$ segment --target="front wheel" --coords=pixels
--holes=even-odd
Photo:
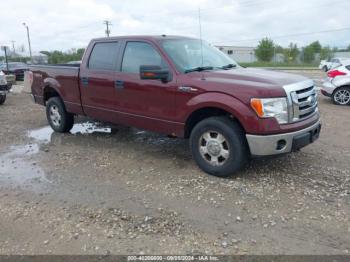
[[[58,97],[52,97],[47,101],[46,106],[46,113],[48,121],[52,129],[57,132],[63,133],[68,132],[72,129],[74,122],[74,115],[66,111],[64,104],[60,98]]]
[[[245,166],[249,158],[249,151],[244,132],[238,123],[227,117],[211,117],[201,121],[196,125],[191,133],[190,140],[190,145],[193,157],[200,168],[207,173],[219,177],[227,177],[233,174]]]
[[[4,103],[6,100],[6,95],[0,95],[0,105],[4,104]]]
[[[339,105],[350,105],[350,87],[342,87],[335,90],[335,91],[332,96],[332,101],[333,99],[334,104]]]

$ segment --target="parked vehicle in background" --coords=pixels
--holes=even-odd
[[[262,156],[286,153],[296,150],[313,142],[318,138],[321,126],[317,103],[317,97],[313,81],[302,76],[267,70],[242,68],[234,61],[216,48],[201,40],[184,37],[164,36],[131,36],[94,39],[90,43],[79,66],[61,66],[39,65],[30,67],[33,76],[31,88],[34,102],[46,106],[46,113],[49,124],[56,132],[69,132],[73,126],[75,115],[85,115],[98,120],[136,127],[179,137],[189,138],[193,157],[201,169],[210,174],[223,177],[231,175],[245,166],[251,156]]]
[[[16,76],[12,74],[6,74],[5,77],[6,75],[7,84],[12,86],[13,85],[16,83]]]
[[[29,68],[27,64],[20,62],[8,62],[8,68],[6,63],[1,64],[0,66],[0,70],[4,72],[6,74],[14,74],[16,77],[16,81],[23,81],[24,77],[24,72],[29,70]]]
[[[327,72],[327,76],[329,77],[325,80],[321,89],[321,93],[327,97],[331,97],[334,103],[338,105],[350,105],[350,62],[346,65],[340,66],[334,69]]]
[[[339,58],[334,58],[326,60],[321,60],[319,67],[319,69],[321,69],[326,72],[332,69],[342,65],[346,64],[350,62],[350,58],[341,58],[337,57]]]
[[[6,76],[1,70],[0,72],[0,105],[1,105],[5,102],[7,94],[9,91],[12,85],[7,83]]]
[[[74,64],[72,65],[77,64],[81,64],[82,61],[80,60],[78,61],[70,61],[66,63],[69,64]]]

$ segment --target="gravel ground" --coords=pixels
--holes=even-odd
[[[125,127],[104,125],[79,117],[71,135],[54,133],[48,128],[43,107],[33,104],[27,94],[17,92],[9,95],[5,105],[0,107],[0,254],[232,254],[349,254],[350,246],[350,173],[349,169],[350,149],[350,107],[335,106],[327,98],[320,96],[319,100],[323,123],[320,140],[298,152],[273,158],[253,160],[247,168],[231,178],[223,179],[208,176],[199,170],[191,157],[187,140],[169,138],[161,135]],[[316,71],[297,71],[318,81],[323,77],[323,73]]]

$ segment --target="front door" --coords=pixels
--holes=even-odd
[[[116,94],[118,98],[118,105],[116,110],[120,112],[120,117],[124,123],[144,129],[160,131],[166,133],[171,134],[179,123],[173,122],[176,116],[175,105],[175,97],[177,89],[175,76],[174,74],[169,82],[163,82],[159,80],[140,80],[140,65],[153,65],[168,69],[171,74],[171,69],[152,43],[140,41],[127,41],[125,44],[120,70],[117,74],[116,80],[118,84]]]

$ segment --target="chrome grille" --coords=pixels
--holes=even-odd
[[[317,93],[314,87],[313,80],[309,80],[291,85],[284,86],[288,97],[289,107],[289,122],[294,122],[305,119],[313,114],[318,111],[317,106]]]

